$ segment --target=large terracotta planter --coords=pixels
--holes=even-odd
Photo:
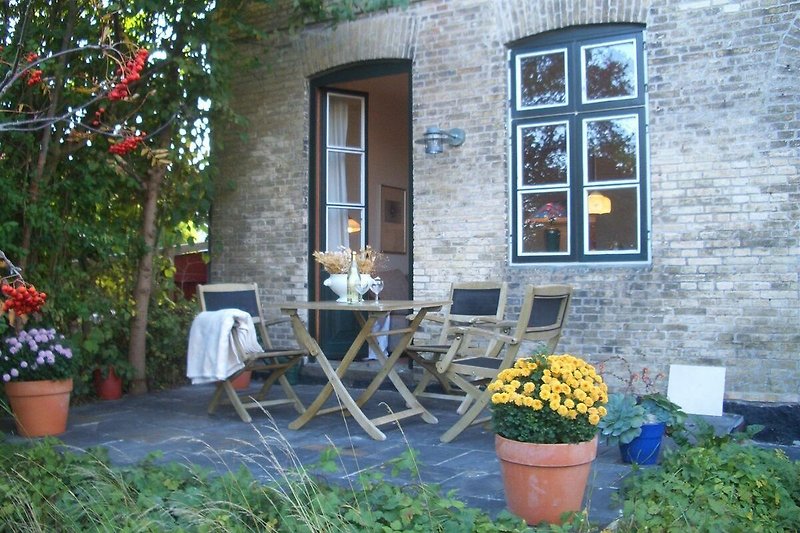
[[[497,455],[500,460],[507,504],[510,511],[533,526],[542,522],[559,523],[562,513],[580,511],[592,463],[596,456],[598,441],[597,436],[590,441],[576,444],[536,444],[513,441],[497,435],[495,442]]]
[[[12,381],[5,384],[5,391],[11,407],[19,434],[25,437],[36,437],[57,435],[66,431],[70,394],[73,388],[73,379],[66,380],[18,381]]]

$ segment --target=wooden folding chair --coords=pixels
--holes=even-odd
[[[485,320],[472,326],[455,328],[456,339],[436,365],[437,372],[450,382],[452,387],[459,389],[473,402],[454,425],[443,434],[440,441],[449,442],[469,426],[486,421],[488,417],[478,418],[489,402],[491,395],[485,385],[496,377],[500,371],[513,366],[523,342],[530,341],[545,343],[547,353],[553,353],[561,336],[571,299],[572,287],[559,285],[541,286],[527,285],[517,321],[493,321]],[[499,344],[499,351],[504,351],[502,356],[458,357],[463,341],[470,335],[484,337]]]
[[[306,409],[284,374],[300,362],[307,352],[298,348],[274,348],[267,332],[269,326],[290,321],[287,316],[268,321],[264,319],[256,283],[222,283],[197,286],[202,311],[215,311],[223,309],[239,309],[251,315],[264,351],[246,353],[235,334],[233,338],[238,357],[245,363],[244,368],[218,383],[214,394],[208,408],[208,413],[212,415],[223,398],[223,392],[227,395],[227,399],[244,422],[251,422],[252,418],[248,413],[247,409],[263,409],[278,405],[291,404],[301,415]],[[259,391],[253,395],[237,393],[231,382],[244,371],[268,372],[269,374]],[[264,400],[275,382],[279,383],[286,398]]]
[[[437,365],[443,355],[447,353],[456,339],[454,328],[461,326],[468,326],[482,320],[502,321],[505,309],[508,286],[506,282],[487,281],[483,282],[459,282],[451,284],[450,297],[451,304],[440,313],[427,313],[425,320],[439,325],[440,329],[438,337],[433,343],[413,343],[405,350],[408,356],[425,370],[413,392],[414,396],[463,401],[466,397],[453,389],[447,379],[438,372]],[[467,333],[458,339],[459,349],[455,357],[478,356],[496,356],[501,345],[494,340],[479,339]],[[436,379],[444,392],[440,393],[426,390]]]

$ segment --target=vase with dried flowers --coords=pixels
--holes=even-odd
[[[348,248],[342,247],[335,251],[316,251],[312,254],[315,259],[330,276],[322,283],[333,291],[338,297],[337,302],[346,302],[347,284],[346,278],[353,256],[353,251]],[[382,255],[368,245],[360,251],[355,253],[356,264],[361,278],[361,284],[367,287],[372,283],[371,274],[375,272]]]
[[[517,360],[513,367],[502,371],[488,387],[492,394],[492,421],[496,436],[496,451],[500,461],[509,510],[533,525],[542,522],[559,523],[563,515],[580,511],[591,465],[596,456],[598,424],[606,413],[607,387],[595,368],[584,360],[568,354],[556,355],[537,354],[529,358]]]
[[[39,318],[41,309],[48,296],[24,280],[20,270],[0,250],[0,268],[7,270],[9,274],[0,278],[0,292],[3,296],[2,313],[8,322],[8,334],[0,342],[0,380],[14,416],[18,432],[27,437],[62,434],[66,429],[74,363],[73,354],[66,338],[51,328],[41,327],[26,327],[30,320]]]

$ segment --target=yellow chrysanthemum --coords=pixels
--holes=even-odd
[[[560,405],[556,410],[559,415],[563,417],[568,415],[569,409],[564,405]]]
[[[523,386],[523,392],[528,395],[534,393],[535,389],[535,384],[532,382],[526,382]]]
[[[542,401],[538,399],[532,399],[532,408],[537,411],[543,409],[544,405]]]
[[[575,402],[570,398],[568,398],[564,400],[564,404],[567,408],[571,409],[575,407]]]
[[[526,396],[523,402],[525,407],[532,407],[534,406],[534,402],[535,400],[533,398]]]
[[[595,426],[599,423],[600,419],[600,417],[596,414],[592,414],[594,415],[589,415],[588,420],[591,425]]]
[[[583,403],[577,403],[575,407],[576,409],[579,413],[584,414],[588,411],[588,407]]]

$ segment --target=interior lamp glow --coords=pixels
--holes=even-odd
[[[361,231],[361,226],[359,222],[352,218],[348,218],[347,227],[347,233],[351,233],[349,234],[355,233]]]
[[[596,191],[594,191],[587,196],[588,211],[590,215],[596,215],[607,214],[611,212],[611,199]]]

